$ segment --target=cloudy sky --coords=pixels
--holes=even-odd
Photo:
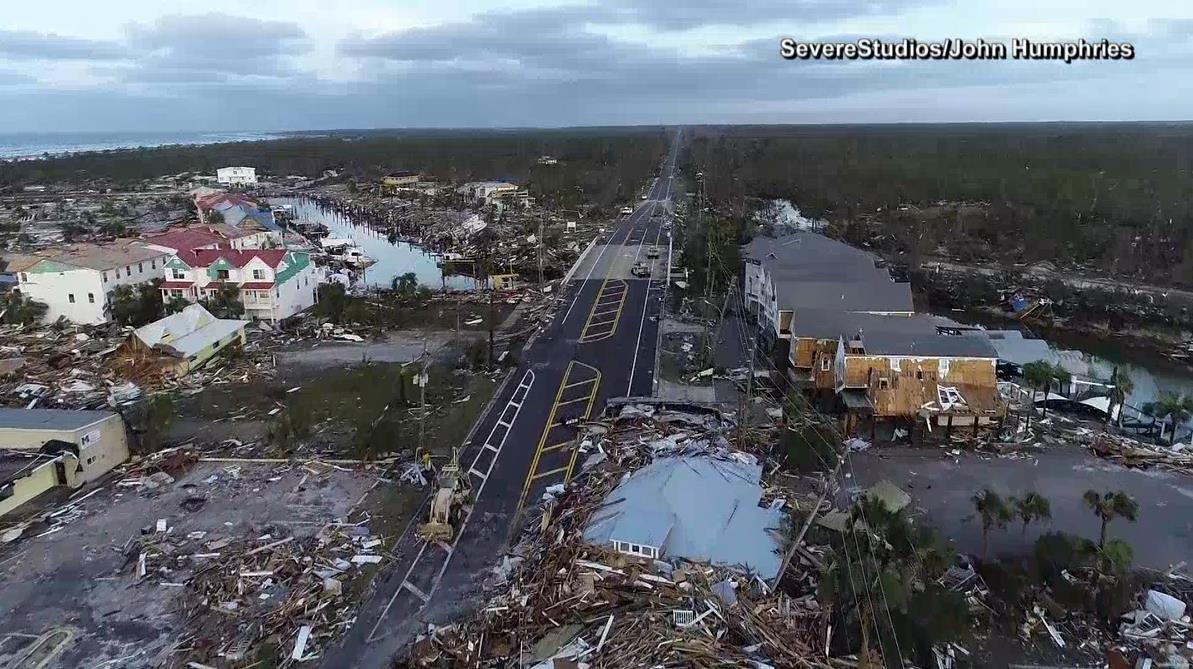
[[[6,3],[0,21],[0,132],[101,131],[249,131],[418,126],[557,126],[594,124],[1096,120],[1172,120],[1193,118],[1193,4],[1185,0],[613,0],[596,3],[519,0],[163,0],[39,0]],[[1135,43],[1136,60],[1070,64],[1055,62],[789,62],[779,58],[778,39],[785,36],[806,40],[977,38],[1059,40],[1106,37]]]

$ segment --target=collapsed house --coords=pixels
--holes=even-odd
[[[621,553],[654,559],[676,557],[718,565],[744,567],[768,580],[776,576],[779,566],[778,545],[771,531],[778,528],[782,516],[777,509],[759,507],[761,467],[749,456],[740,453],[724,459],[698,455],[661,458],[630,475],[606,496],[606,505],[594,517],[583,537],[591,543],[609,546]]]
[[[998,400],[997,377],[998,354],[984,333],[944,318],[929,315],[893,316],[812,309],[796,311],[789,358],[789,377],[824,409],[844,412],[847,432],[863,424],[873,429],[877,422],[924,420],[928,427],[992,425],[1000,419],[1004,409]]]
[[[47,492],[58,487],[77,488],[102,476],[125,461],[130,456],[124,421],[118,414],[106,411],[81,411],[50,409],[24,409],[0,408],[0,463],[0,517]]]
[[[229,346],[243,346],[245,342],[245,327],[249,322],[244,320],[216,318],[200,304],[191,304],[179,312],[150,323],[135,330],[127,345],[127,353],[134,356],[152,355],[158,357],[158,367],[175,376],[182,376],[202,366]]]
[[[770,530],[779,524],[785,501],[767,498],[760,483],[761,467],[750,454],[732,450],[723,434],[732,426],[718,414],[640,403],[622,404],[608,411],[611,418],[586,442],[589,455],[573,482],[547,491],[542,506],[531,512],[521,536],[493,572],[484,607],[463,622],[432,626],[428,634],[416,640],[396,666],[551,667],[620,666],[823,667],[829,610],[816,600],[812,579],[798,561],[787,568],[805,594],[775,588],[782,564],[778,540]]]

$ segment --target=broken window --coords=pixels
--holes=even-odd
[[[938,386],[938,397],[940,405],[946,409],[956,405],[966,405],[965,399],[955,387],[949,386]]]

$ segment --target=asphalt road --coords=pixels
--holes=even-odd
[[[678,137],[657,178],[631,215],[622,216],[579,262],[551,324],[524,350],[521,363],[498,392],[490,408],[480,420],[460,459],[472,482],[475,501],[451,545],[425,543],[413,535],[413,524],[402,536],[394,552],[397,559],[361,607],[354,624],[340,644],[324,655],[324,667],[386,667],[395,653],[430,623],[444,624],[466,610],[488,567],[492,566],[515,529],[522,505],[533,505],[549,485],[567,481],[579,466],[576,433],[569,421],[599,415],[610,398],[652,395],[661,301],[670,262],[669,236],[662,226],[670,207]],[[636,276],[630,271],[639,261],[650,266],[650,276]],[[427,510],[425,505],[414,522],[424,522]]]
[[[851,486],[868,487],[886,478],[912,496],[914,510],[952,542],[959,551],[981,555],[981,529],[971,497],[984,488],[990,488],[1005,497],[1037,492],[1050,500],[1052,520],[1029,526],[1025,533],[1016,521],[990,535],[990,557],[1020,557],[1031,551],[1035,540],[1046,531],[1064,531],[1097,541],[1100,523],[1081,499],[1085,490],[1122,490],[1135,498],[1140,505],[1138,521],[1115,520],[1110,524],[1109,537],[1124,539],[1134,547],[1134,562],[1137,566],[1162,570],[1193,555],[1193,519],[1188,512],[1193,486],[1186,477],[1165,471],[1127,469],[1101,459],[1078,446],[1050,446],[1038,453],[1006,458],[962,451],[955,458],[942,450],[904,447],[872,448],[851,457]]]

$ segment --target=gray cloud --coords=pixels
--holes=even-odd
[[[198,15],[171,15],[158,18],[153,24],[147,25],[133,23],[125,27],[130,48],[137,53],[137,66],[128,73],[128,80],[149,82],[186,81],[193,75],[205,79],[231,75],[284,76],[297,73],[287,61],[287,57],[298,55],[310,48],[305,31],[296,23],[260,20],[215,13]]]
[[[0,30],[0,56],[16,59],[45,60],[104,60],[121,59],[128,55],[126,49],[118,43],[85,39],[54,34],[29,31]]]
[[[37,79],[24,73],[4,70],[0,70],[0,86],[24,85],[36,83]]]
[[[938,0],[756,0],[750,3],[737,0],[680,0],[660,2],[656,0],[620,0],[617,6],[624,7],[633,20],[666,30],[685,30],[707,25],[755,25],[782,20],[791,20],[806,23],[824,22],[869,15],[894,15],[912,7],[934,3]]]
[[[130,129],[151,129],[258,130],[386,126],[506,126],[767,121],[850,121],[1009,120],[1033,109],[1049,110],[1027,118],[1131,118],[1127,100],[1112,99],[1101,105],[1089,106],[1090,91],[1141,89],[1137,82],[1172,81],[1156,73],[1189,65],[1192,26],[1182,21],[1155,21],[1141,34],[1129,35],[1112,23],[1091,24],[1093,35],[1134,40],[1142,56],[1130,63],[952,62],[787,62],[778,56],[778,36],[693,53],[615,38],[598,31],[600,26],[647,22],[681,29],[685,10],[700,14],[701,24],[719,22],[725,9],[715,0],[681,0],[681,5],[656,10],[625,0],[620,5],[578,6],[480,14],[475,19],[340,41],[336,50],[360,81],[324,81],[294,65],[310,45],[300,25],[218,15],[172,16],[126,28],[128,60],[93,69],[118,81],[116,91],[29,92],[26,87],[10,86],[0,93],[0,127]],[[895,11],[913,1],[819,3],[796,0],[818,16]],[[1181,96],[1157,94],[1138,116],[1174,118],[1188,113],[1172,109]],[[789,8],[769,0],[739,9],[738,22]],[[843,34],[821,39],[848,41],[860,36]]]

